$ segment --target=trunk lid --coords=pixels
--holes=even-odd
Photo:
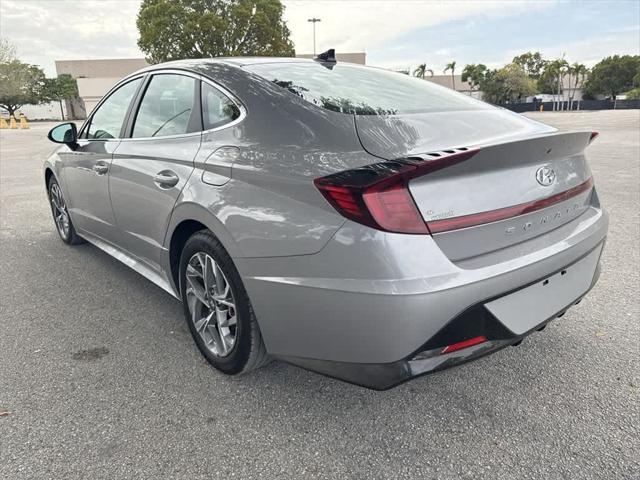
[[[468,149],[480,149],[477,153],[467,160],[410,180],[409,189],[435,240],[450,259],[459,261],[504,248],[544,234],[574,220],[589,208],[592,191],[591,175],[583,152],[591,139],[591,132],[558,133],[555,129],[500,109],[467,112],[448,112],[387,117],[357,116],[356,123],[363,146],[370,153],[387,159],[407,157],[428,161]]]

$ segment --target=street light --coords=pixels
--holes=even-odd
[[[308,19],[308,22],[312,22],[313,24],[313,52],[314,58],[316,55],[316,42],[315,25],[316,23],[321,21],[321,19],[319,18],[314,18],[316,17]]]

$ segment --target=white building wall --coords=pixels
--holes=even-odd
[[[23,105],[16,113],[16,119],[19,119],[21,112],[29,120],[62,120],[59,102],[52,102],[50,103],[35,105]],[[2,113],[3,117],[8,117],[8,113],[3,110]],[[66,117],[66,108],[63,101],[63,109]]]
[[[110,90],[122,77],[100,77],[98,78],[78,78],[77,81],[79,94],[84,103],[86,114],[90,114],[93,109],[101,99],[104,94]]]

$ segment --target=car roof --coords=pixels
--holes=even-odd
[[[211,59],[214,61],[218,60],[230,64],[241,66],[257,64],[280,63],[315,63],[312,59],[289,57],[221,57],[218,59]],[[205,59],[205,61],[210,59]]]
[[[213,64],[224,64],[239,67],[257,64],[282,63],[310,63],[315,64],[314,60],[310,59],[290,57],[218,57],[214,58],[209,58],[189,59],[172,61],[151,65],[139,71],[146,71],[167,68],[187,68],[200,67]]]

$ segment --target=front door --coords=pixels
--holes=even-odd
[[[114,154],[109,175],[110,196],[118,232],[118,244],[126,250],[155,270],[159,272],[162,246],[172,211],[180,193],[194,169],[194,159],[200,147],[202,126],[199,105],[199,80],[193,76],[170,73],[157,73],[152,76],[141,100],[131,128],[130,138],[123,139]]]
[[[108,176],[113,154],[120,144],[121,132],[129,106],[143,78],[137,78],[123,85],[109,95],[93,114],[82,132],[76,149],[62,154],[63,176],[66,199],[72,220],[78,230],[107,240],[114,235],[115,221],[109,195]]]

